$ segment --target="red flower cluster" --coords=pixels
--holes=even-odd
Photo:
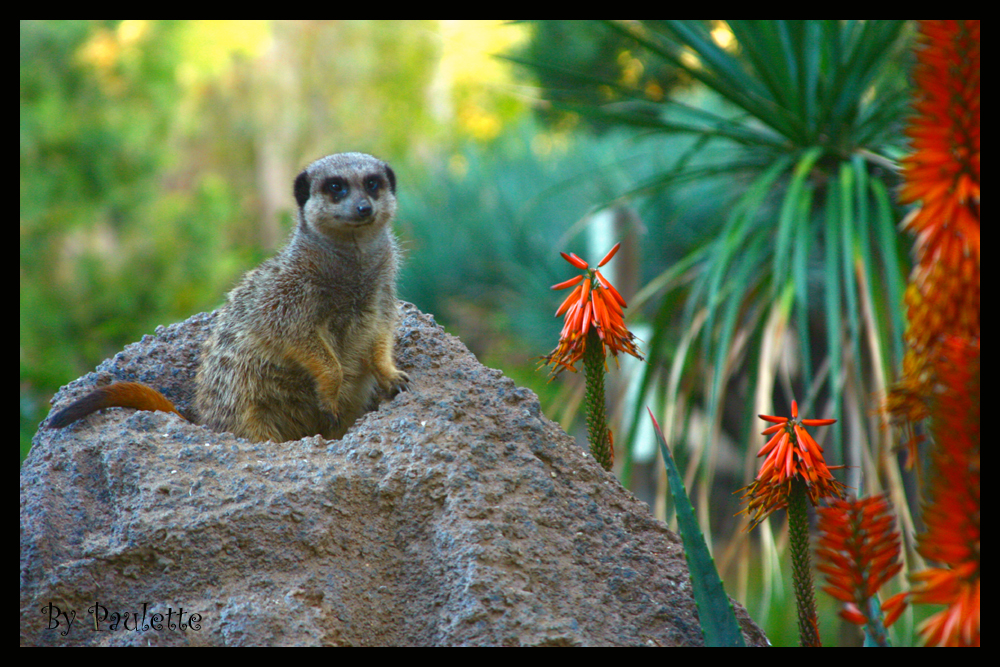
[[[746,513],[750,518],[749,530],[755,527],[775,510],[786,507],[794,479],[804,482],[810,501],[816,506],[820,498],[829,497],[842,498],[844,486],[834,479],[823,457],[823,450],[807,432],[803,426],[823,426],[835,423],[835,419],[798,419],[797,403],[792,401],[792,418],[759,415],[760,419],[777,424],[764,430],[762,435],[773,435],[756,456],[767,456],[753,484],[736,491],[745,491],[743,499],[749,499],[748,504],[740,513]]]
[[[898,196],[901,203],[921,202],[905,219],[902,226],[916,235],[914,254],[916,261],[905,296],[908,317],[907,348],[902,379],[887,398],[886,410],[897,418],[914,422],[926,417],[934,380],[932,366],[942,340],[950,334],[973,338],[980,334],[980,21],[920,21],[920,43],[913,75],[916,84],[915,115],[906,131],[912,142],[913,152],[902,160],[904,183]]]
[[[948,605],[945,610],[927,619],[919,629],[927,645],[980,645],[981,537],[980,450],[980,344],[959,338],[949,338],[945,342],[935,368],[941,386],[931,414],[935,447],[933,451],[934,475],[930,493],[932,500],[925,508],[923,516],[927,530],[919,536],[917,550],[926,559],[939,565],[912,575],[917,584],[912,591],[912,602]]]
[[[626,306],[626,302],[614,287],[597,269],[608,263],[621,246],[619,242],[612,248],[595,268],[591,269],[585,261],[573,253],[560,253],[567,261],[585,273],[553,286],[554,291],[578,285],[563,302],[556,313],[557,317],[565,314],[565,320],[557,348],[544,358],[544,365],[553,365],[552,377],[566,368],[576,373],[575,363],[583,357],[586,347],[588,333],[591,327],[595,328],[601,342],[603,355],[609,350],[616,357],[622,351],[642,360],[642,356],[633,342],[635,338],[625,325],[623,319],[623,310]]]
[[[825,574],[829,585],[822,590],[845,603],[840,617],[862,626],[869,622],[869,601],[883,585],[899,572],[903,565],[900,561],[901,545],[900,533],[895,527],[895,519],[886,496],[882,495],[858,500],[831,499],[827,506],[817,509],[819,540],[816,552],[819,563],[816,568]],[[900,593],[885,601],[880,607],[886,614],[883,626],[890,627],[905,609],[907,593]]]
[[[887,413],[913,422],[930,416],[934,439],[932,500],[923,513],[927,530],[919,537],[918,552],[937,566],[915,574],[911,602],[945,604],[948,608],[926,620],[920,630],[927,645],[980,645],[980,547],[981,543],[980,456],[980,303],[981,281],[980,223],[980,20],[939,20],[921,21],[914,78],[916,85],[915,115],[907,131],[915,151],[903,161],[904,185],[900,192],[900,202],[922,204],[904,220],[904,226],[916,235],[914,267],[906,295],[908,325],[902,378],[887,397]]]

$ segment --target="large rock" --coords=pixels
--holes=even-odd
[[[702,641],[680,540],[540,411],[536,396],[496,371],[483,367],[463,345],[410,304],[403,304],[397,351],[399,364],[411,377],[410,389],[360,419],[341,441],[313,437],[287,443],[251,443],[185,421],[171,414],[112,408],[61,430],[40,429],[20,476],[20,641],[22,645],[700,645]],[[57,394],[58,406],[111,379],[138,380],[160,388],[189,416],[198,351],[214,315],[202,314],[144,338]],[[737,605],[737,614],[750,644],[766,644],[763,634]]]

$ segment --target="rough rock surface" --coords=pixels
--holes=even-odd
[[[496,371],[482,366],[466,348],[412,305],[403,303],[397,350],[399,366],[411,375],[410,389],[360,419],[341,441],[313,437],[289,443],[250,443],[167,414],[120,409],[102,411],[61,430],[40,429],[20,476],[20,641],[21,645],[698,645],[702,642],[680,540],[540,411],[536,396]],[[111,379],[138,380],[159,388],[189,415],[198,351],[214,315],[201,314],[145,337],[58,393],[58,406]],[[767,640],[739,605],[736,611],[749,643],[761,645]]]

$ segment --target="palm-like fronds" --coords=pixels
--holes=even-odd
[[[903,251],[895,228],[899,219],[887,193],[896,183],[895,160],[901,149],[907,87],[900,70],[909,28],[901,21],[731,21],[727,22],[659,21],[655,22],[606,22],[605,27],[622,35],[645,61],[667,62],[727,101],[726,112],[713,111],[671,99],[653,100],[645,90],[606,80],[593,82],[614,93],[605,105],[561,102],[557,90],[549,95],[555,106],[612,123],[653,132],[689,135],[696,139],[670,170],[642,183],[636,192],[706,179],[729,178],[731,199],[720,206],[719,225],[712,238],[682,262],[684,269],[670,268],[632,301],[636,307],[659,300],[642,383],[644,394],[635,406],[634,425],[642,406],[653,403],[653,386],[666,386],[664,433],[677,442],[684,418],[674,408],[700,400],[707,417],[706,444],[710,446],[722,425],[722,397],[735,388],[754,395],[739,418],[749,433],[754,415],[799,396],[805,412],[817,399],[827,403],[820,410],[837,420],[828,449],[834,461],[858,467],[847,485],[859,486],[860,473],[873,480],[878,450],[889,436],[872,413],[902,355]],[[696,463],[702,479],[698,489],[702,525],[708,529],[707,496],[714,472],[706,457]],[[781,363],[783,347],[794,346],[798,367]],[[753,449],[747,451],[745,481],[753,479]],[[851,429],[852,451],[842,451],[843,428]],[[753,389],[731,382],[746,373]],[[679,313],[677,294],[684,295]]]

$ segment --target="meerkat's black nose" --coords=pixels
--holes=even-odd
[[[359,202],[356,209],[359,217],[364,218],[370,217],[372,215],[373,209],[371,202],[367,200],[362,200],[364,201]]]

